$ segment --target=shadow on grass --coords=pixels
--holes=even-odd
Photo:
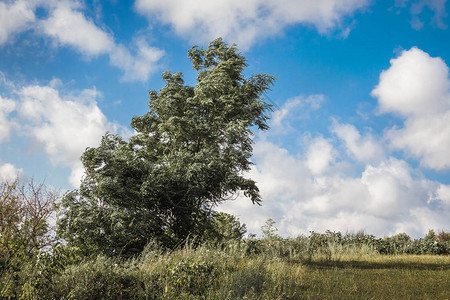
[[[368,269],[402,269],[425,270],[450,270],[450,264],[446,264],[411,262],[376,262],[354,261],[302,261],[301,263],[304,265],[319,269],[341,268]]]

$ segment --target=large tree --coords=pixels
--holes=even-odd
[[[254,203],[260,203],[261,199],[256,182],[243,176],[251,168],[251,162],[253,129],[266,130],[270,106],[261,96],[272,84],[274,77],[266,74],[257,74],[245,79],[246,59],[238,52],[234,45],[230,46],[218,39],[209,44],[207,49],[193,48],[187,52],[194,68],[198,73],[196,86],[186,86],[181,73],[164,72],[162,76],[166,84],[159,92],[149,91],[149,111],[143,116],[132,118],[131,125],[136,133],[127,142],[118,135],[106,134],[97,148],[88,148],[81,157],[85,172],[80,188],[65,195],[62,202],[62,213],[59,222],[59,235],[69,242],[88,249],[101,251],[111,255],[136,253],[143,249],[149,238],[156,238],[168,245],[172,245],[190,236],[201,235],[205,223],[211,215],[211,209],[241,191]]]

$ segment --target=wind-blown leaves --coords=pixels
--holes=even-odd
[[[127,142],[117,135],[105,134],[99,147],[87,149],[82,158],[86,173],[79,190],[66,195],[63,201],[63,216],[59,223],[60,235],[72,243],[114,255],[121,253],[133,254],[132,248],[138,251],[143,248],[148,239],[156,237],[168,245],[173,245],[190,236],[202,235],[213,208],[234,194],[242,192],[254,203],[261,203],[261,198],[256,183],[242,175],[251,168],[252,142],[252,128],[267,130],[268,113],[272,107],[260,96],[273,84],[274,77],[264,74],[258,74],[246,79],[243,73],[247,62],[234,46],[229,46],[220,39],[211,42],[207,49],[192,48],[188,53],[194,69],[198,71],[196,86],[185,86],[182,74],[165,71],[162,76],[165,86],[159,91],[149,91],[149,110],[145,115],[132,117],[131,126],[137,132]]]

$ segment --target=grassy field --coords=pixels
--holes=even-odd
[[[450,299],[450,257],[433,255],[384,255],[364,252],[340,253],[325,255],[302,256],[293,254],[282,258],[262,253],[255,255],[248,255],[238,249],[221,251],[205,248],[190,249],[187,248],[164,254],[150,251],[137,259],[119,262],[102,257],[66,269],[63,273],[53,279],[54,289],[52,298],[65,297],[69,299],[126,299],[130,298],[141,299]]]
[[[302,278],[305,289],[300,298],[353,299],[450,299],[450,259],[446,257],[426,256],[411,256],[407,255],[395,256],[379,256],[364,256],[356,258],[349,257],[343,260],[335,261],[313,261],[308,264],[304,265],[305,270]]]
[[[15,268],[3,269],[0,278],[0,298],[13,299],[200,299],[383,299],[450,299],[450,243],[448,234],[437,236],[433,233],[422,239],[412,240],[404,234],[378,239],[362,233],[345,235],[328,231],[323,234],[312,233],[308,236],[284,239],[275,235],[260,239],[253,237],[221,243],[216,242],[200,244],[194,240],[172,250],[163,247],[155,241],[149,243],[140,255],[132,258],[108,257],[101,254],[85,254],[79,248],[60,245],[40,254],[33,260],[25,260]]]

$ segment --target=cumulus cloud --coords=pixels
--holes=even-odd
[[[7,98],[0,96],[0,138],[6,139],[9,134],[5,129],[6,124],[22,137],[30,138],[42,146],[51,163],[56,166],[71,168],[69,182],[75,187],[79,186],[80,180],[84,172],[80,159],[81,155],[87,147],[94,147],[98,145],[102,137],[107,131],[120,134],[126,138],[132,135],[130,130],[116,123],[109,122],[97,104],[96,99],[102,95],[95,88],[69,92],[64,89],[62,82],[58,79],[54,79],[46,85],[37,84],[18,86],[10,82],[5,77],[4,81],[8,84],[8,89],[11,96]],[[15,174],[22,169],[13,168],[11,164],[6,164],[2,166],[0,174]],[[15,116],[14,126],[8,125],[13,122],[4,117],[13,112]]]
[[[372,163],[378,163],[383,160],[385,156],[383,148],[380,142],[370,134],[361,137],[361,135],[354,125],[348,124],[340,124],[336,122],[333,126],[332,131],[334,133],[343,141],[344,141],[347,153],[353,158],[360,162],[367,164]]]
[[[311,231],[324,231],[328,229],[355,232],[361,230],[380,236],[405,232],[415,237],[422,236],[431,228],[440,229],[449,227],[447,218],[450,208],[437,208],[428,201],[431,196],[441,192],[440,184],[414,175],[415,171],[405,161],[391,157],[376,165],[369,165],[357,176],[350,176],[337,170],[323,174],[312,168],[310,159],[303,160],[291,154],[286,150],[267,141],[260,141],[255,144],[255,166],[248,176],[256,180],[261,191],[263,202],[261,207],[252,206],[248,199],[240,199],[224,203],[219,209],[236,214],[246,224],[251,232],[258,232],[266,219],[270,217],[276,220],[281,234],[294,236]],[[319,139],[310,141],[308,153],[314,152],[315,146],[319,152],[326,141]],[[335,160],[328,160],[331,171]],[[424,216],[432,216],[436,218],[432,222]]]
[[[403,159],[394,157],[385,141],[385,137],[378,137],[372,134],[369,127],[364,134],[353,124],[341,124],[331,119],[330,133],[332,137],[326,138],[321,135],[314,138],[301,139],[296,152],[294,148],[290,151],[270,141],[273,136],[265,134],[259,135],[254,148],[253,160],[255,164],[248,176],[256,181],[261,193],[263,202],[261,207],[256,207],[243,197],[222,204],[219,209],[237,215],[247,226],[250,232],[258,233],[265,220],[271,217],[275,220],[280,233],[285,236],[294,236],[311,231],[337,230],[342,232],[363,230],[368,233],[380,236],[391,235],[404,232],[414,237],[424,236],[429,229],[448,230],[450,224],[448,218],[450,211],[450,186],[437,181],[429,180],[422,175],[420,167],[416,169]],[[394,112],[405,120],[405,128],[409,127],[408,120],[426,119],[432,125],[432,119],[440,116],[446,106],[439,102],[447,96],[441,97],[447,90],[441,86],[447,81],[432,76],[438,74],[447,76],[447,68],[442,66],[442,60],[430,58],[415,48],[409,54],[415,54],[428,59],[431,65],[420,61],[410,64],[409,61],[394,60],[392,64],[406,69],[396,74],[385,71],[380,77],[380,83],[374,90],[373,94],[379,97],[379,108],[381,112]],[[300,102],[291,99],[274,114],[279,120],[280,127],[291,126],[289,114],[292,108],[298,107]],[[415,77],[412,66],[424,72],[435,85],[431,88],[419,80],[413,80],[414,84],[410,84],[407,76]],[[393,143],[389,132],[403,130],[395,128],[385,131],[389,141]],[[429,147],[448,148],[438,143]],[[414,147],[424,147],[425,139]],[[422,104],[428,98],[429,106]],[[446,132],[442,129],[434,135]],[[429,132],[429,139],[433,139],[433,134]]]
[[[13,35],[24,30],[35,20],[35,16],[34,12],[35,6],[33,2],[29,1],[22,1],[17,1],[7,3],[0,2],[0,46],[7,42],[8,39]]]
[[[78,91],[66,91],[60,79],[53,79],[47,84],[35,84],[19,86],[3,78],[6,88],[4,92],[10,94],[10,98],[0,97],[0,138],[6,140],[10,133],[6,128],[23,138],[24,137],[42,146],[45,153],[54,166],[70,168],[71,173],[68,179],[70,184],[75,187],[79,186],[81,177],[84,173],[80,158],[87,147],[97,147],[102,137],[107,131],[117,133],[126,138],[132,135],[130,130],[118,124],[109,121],[98,106],[96,100],[102,95],[95,88]],[[15,176],[23,171],[10,164],[0,165],[0,178]],[[8,120],[7,116],[11,113],[15,114],[14,121]]]
[[[0,164],[0,181],[3,182],[11,182],[13,181],[24,172],[22,171],[24,170],[16,168],[15,166],[9,163],[4,163],[6,164]]]
[[[148,45],[144,39],[140,38],[135,40],[135,52],[133,56],[123,45],[115,45],[109,53],[111,65],[115,66],[123,70],[124,74],[122,78],[125,81],[146,81],[150,73],[154,71],[158,62],[164,54],[164,51]]]
[[[386,132],[386,136],[390,141],[393,148],[403,150],[407,155],[419,159],[422,165],[432,169],[441,170],[450,168],[450,157],[447,152],[450,147],[450,89],[449,68],[441,58],[434,58],[417,48],[413,48],[407,51],[403,51],[399,57],[391,60],[391,65],[389,69],[381,73],[379,83],[371,93],[378,99],[380,113],[394,113],[404,118],[403,128],[392,128]]]
[[[53,164],[71,167],[72,171],[69,181],[74,186],[78,186],[82,173],[82,167],[79,158],[87,146],[96,146],[106,131],[117,132],[117,125],[109,123],[94,99],[98,93],[94,90],[86,90],[77,95],[61,96],[58,90],[50,86],[31,85],[24,87],[17,91],[20,101],[18,109],[21,119],[25,121],[25,129],[34,139],[43,145],[46,153]]]
[[[147,81],[148,77],[157,67],[158,62],[164,54],[164,51],[154,47],[150,47],[143,38],[136,39],[134,43],[132,51],[123,45],[115,42],[112,35],[99,27],[91,20],[87,19],[80,10],[80,6],[77,2],[59,1],[54,7],[50,8],[51,13],[49,18],[40,21],[40,27],[43,34],[51,38],[58,43],[62,45],[71,47],[85,55],[90,56],[95,56],[103,54],[109,55],[111,65],[120,68],[124,73],[121,80],[128,81]]]
[[[183,1],[177,0],[137,0],[135,4],[136,10],[147,17],[151,21],[157,19],[171,26],[177,34],[188,37],[192,40],[205,42],[220,36],[233,42],[237,42],[241,48],[250,47],[256,40],[278,34],[287,26],[298,24],[305,24],[315,26],[320,33],[325,33],[337,27],[342,27],[342,19],[355,11],[368,5],[369,0],[322,0],[318,1],[298,0],[251,0],[247,1],[231,0],[218,0],[214,1],[204,0]]]
[[[143,38],[137,38],[129,48],[120,43],[115,42],[113,34],[98,25],[83,14],[81,2],[68,0],[58,1],[43,1],[23,0],[8,4],[0,3],[0,46],[14,35],[23,31],[30,30],[39,35],[50,39],[55,45],[69,47],[89,58],[101,55],[109,55],[110,64],[121,69],[124,73],[121,79],[125,81],[147,81],[149,75],[157,69],[158,62],[164,54],[164,51],[155,47],[150,47]],[[40,19],[35,16],[35,11],[39,7],[47,12],[48,16]]]
[[[55,7],[50,10],[50,17],[39,22],[40,28],[44,34],[52,38],[59,43],[66,46],[71,46],[87,55],[96,55],[108,53],[108,51],[114,47],[113,37],[98,27],[90,20],[86,19],[86,18],[79,9],[79,4],[76,2],[60,1]]]
[[[322,173],[327,170],[334,161],[336,156],[336,152],[333,148],[332,144],[327,140],[321,137],[314,139],[309,146],[306,155],[306,159],[305,164],[313,175],[318,175]]]

